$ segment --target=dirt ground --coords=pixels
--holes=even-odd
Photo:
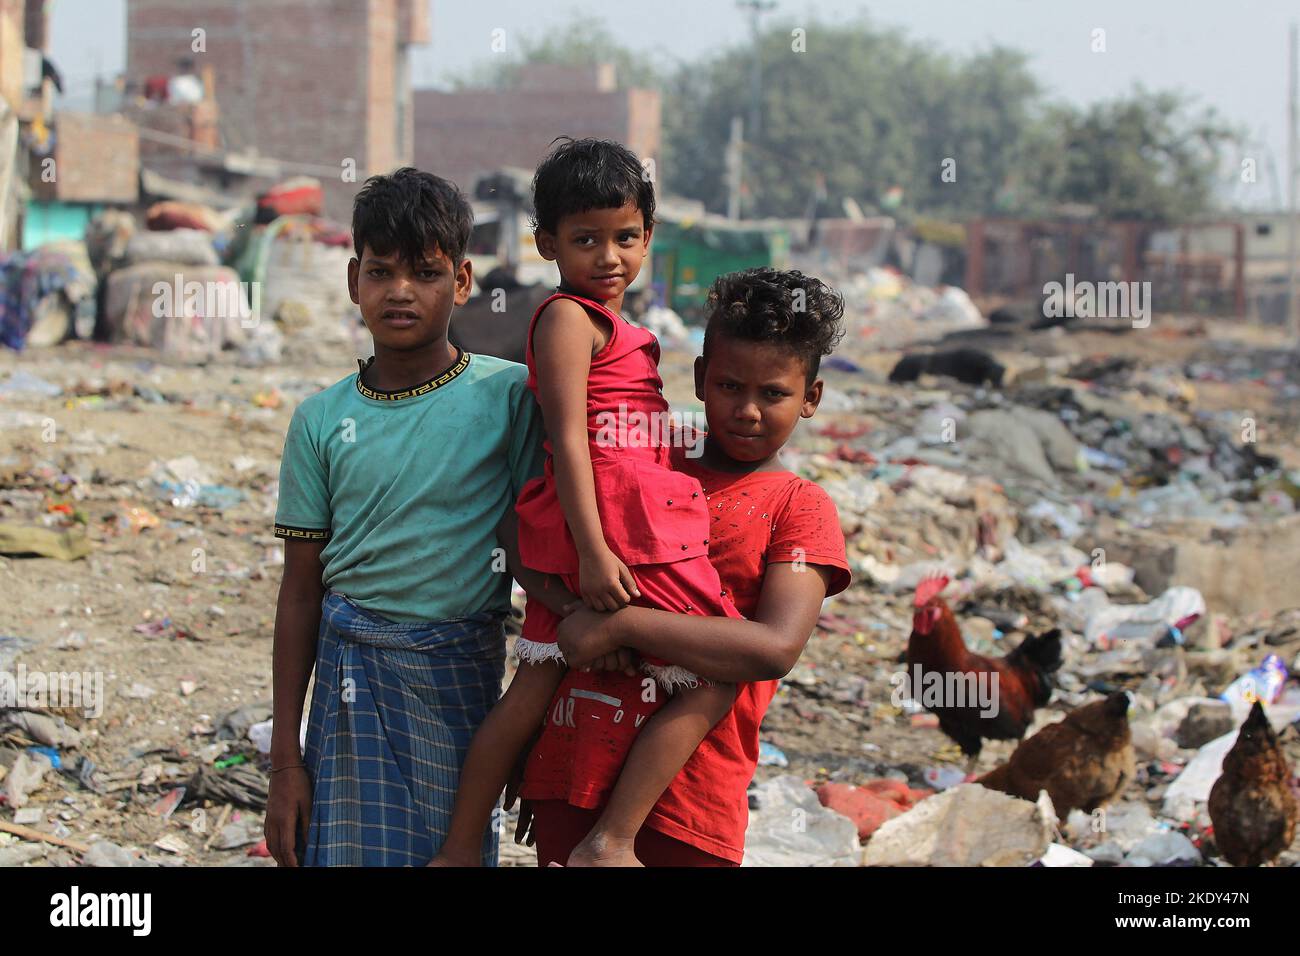
[[[243,707],[270,704],[271,636],[284,550],[271,532],[281,442],[293,409],[302,398],[356,370],[352,354],[322,356],[305,349],[275,367],[243,368],[225,360],[202,368],[168,365],[146,350],[73,344],[17,354],[0,350],[0,522],[32,524],[70,517],[85,528],[92,550],[81,560],[0,556],[0,650],[6,637],[28,670],[100,673],[104,691],[102,716],[64,715],[86,735],[76,753],[93,764],[97,791],[77,784],[74,773],[50,773],[28,803],[42,812],[34,828],[83,845],[100,838],[142,851],[146,860],[165,865],[267,865],[270,861],[248,856],[248,842],[224,850],[212,845],[223,801],[185,802],[168,816],[155,806],[163,794],[215,760],[239,754],[264,764],[247,739],[219,739],[222,717]],[[763,739],[785,752],[789,768],[760,767],[760,780],[779,773],[854,781],[900,772],[919,785],[926,769],[965,763],[940,731],[890,705],[891,684],[910,627],[910,594],[885,595],[860,582],[829,606],[800,663],[784,683],[764,725]],[[1041,333],[1017,345],[1015,360],[1028,367],[1046,357],[1129,354],[1143,363],[1187,363],[1201,358],[1226,367],[1236,358],[1265,368],[1278,354],[1276,337],[1222,324],[1185,329],[1165,337]],[[1250,408],[1288,468],[1300,467],[1300,407],[1268,384],[1264,378],[1196,383],[1198,406],[1207,410]],[[243,501],[220,509],[160,497],[150,479],[158,464],[188,455],[197,460],[208,482],[243,492]],[[867,373],[826,372],[832,391],[889,390],[880,380],[898,353],[861,354]],[[689,356],[668,351],[663,362],[667,395],[677,405],[691,407]],[[3,393],[4,382],[21,371],[62,388],[58,396]],[[22,858],[59,866],[76,862],[74,851],[46,845]],[[1159,781],[1143,770],[1129,795],[1158,805]],[[260,833],[260,812],[236,807],[224,819]],[[12,733],[0,741],[0,763],[12,763],[18,748],[31,743]],[[989,743],[979,765],[988,770],[1011,751],[1011,743]],[[796,449],[826,447],[806,423],[796,439]],[[1300,759],[1300,740],[1292,727],[1285,738],[1293,765]],[[1028,631],[1052,625],[1049,616],[1031,610]],[[1300,649],[1299,634],[1279,648],[1289,663]],[[857,414],[830,410],[816,424],[852,418]],[[511,848],[505,862],[526,863],[530,857]],[[1262,622],[1229,620],[1238,634]],[[15,840],[0,849],[14,863]]]

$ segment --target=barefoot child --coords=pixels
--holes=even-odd
[[[469,740],[498,697],[504,664],[503,619],[509,608],[509,576],[493,567],[499,532],[509,553],[514,534],[513,504],[526,481],[541,472],[541,428],[523,366],[453,348],[446,338],[452,309],[469,297],[472,267],[464,257],[472,226],[471,208],[452,182],[408,168],[369,180],[356,198],[352,224],[356,256],[349,264],[349,291],[374,339],[374,356],[360,371],[302,402],[293,416],[285,442],[274,533],[285,540],[285,567],[276,613],[273,660],[274,700],[271,784],[265,826],[268,848],[281,865],[425,865],[439,848],[447,830],[460,768]],[[305,692],[314,666],[315,678],[305,752],[300,754],[298,737]],[[472,848],[486,864],[496,861],[492,834]],[[526,587],[531,579],[515,560],[511,570]]]
[[[542,409],[548,439],[545,475],[526,486],[518,502],[520,559],[533,571],[556,575],[593,610],[614,611],[632,602],[682,613],[739,617],[708,560],[708,516],[699,481],[671,468],[670,444],[646,424],[666,420],[668,410],[657,369],[658,343],[650,332],[630,324],[619,315],[626,289],[639,273],[651,238],[655,200],[653,187],[635,156],[617,143],[582,139],[560,144],[538,168],[534,182],[538,250],[560,267],[561,290],[541,305],[531,322],[526,352],[530,383]],[[564,672],[555,634],[559,617],[530,596],[523,633],[516,646],[521,668],[470,747],[448,839],[437,863],[472,866],[494,805],[517,758],[536,731]],[[660,722],[647,731],[641,759],[620,775],[610,822],[580,854],[634,865],[632,839],[661,793],[707,733],[732,705],[734,686],[704,681],[668,661],[649,659],[645,670],[673,695]],[[649,680],[648,695],[660,695]]]
[[[742,861],[747,823],[747,788],[757,767],[760,725],[780,679],[795,664],[813,629],[826,596],[843,590],[851,582],[836,507],[822,488],[785,470],[778,456],[800,418],[811,418],[822,396],[819,360],[839,338],[842,301],[820,281],[794,272],[757,269],[720,277],[710,291],[704,350],[695,367],[696,396],[704,402],[709,432],[699,459],[674,448],[676,465],[702,483],[711,517],[709,556],[727,592],[748,620],[678,614],[632,606],[610,614],[581,609],[563,620],[559,640],[571,668],[556,695],[546,727],[527,764],[521,795],[531,802],[539,864],[573,861],[573,850],[609,826],[619,794],[616,788],[602,814],[601,806],[621,768],[641,762],[649,733],[669,716],[668,709],[643,699],[637,681],[622,674],[578,670],[622,647],[667,658],[705,677],[740,684],[734,705],[706,737],[657,802],[634,841],[636,855],[644,864],[666,866],[730,866]]]

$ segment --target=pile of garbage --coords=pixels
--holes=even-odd
[[[942,337],[948,333],[985,327],[989,323],[963,289],[955,286],[932,287],[916,283],[898,270],[888,267],[874,267],[864,272],[819,276],[844,296],[848,347],[866,345],[880,349],[898,348],[918,340]]]
[[[0,343],[12,348],[55,345],[69,338],[91,339],[153,348],[169,359],[201,365],[230,350],[244,366],[280,362],[287,335],[310,348],[359,345],[357,314],[347,292],[346,270],[352,240],[347,227],[321,217],[323,194],[320,181],[299,177],[274,186],[253,203],[221,210],[199,203],[164,200],[150,206],[139,221],[124,211],[105,210],[88,224],[84,243],[50,243],[31,253],[12,254],[0,263],[1,285],[8,289],[0,308]]]
[[[84,244],[62,242],[49,244],[30,252],[13,252],[0,256],[0,345],[16,350],[29,346],[54,345],[71,335],[78,326],[84,330],[93,323],[95,282]]]

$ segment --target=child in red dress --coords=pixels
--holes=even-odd
[[[642,267],[654,226],[654,190],[635,156],[617,143],[582,139],[563,143],[539,166],[534,182],[538,250],[559,265],[562,288],[539,307],[530,324],[527,349],[528,384],[539,400],[548,435],[545,474],[525,486],[518,501],[520,559],[530,569],[551,574],[593,611],[615,611],[630,604],[683,614],[740,618],[708,559],[709,515],[699,480],[673,469],[670,442],[655,424],[668,421],[658,369],[659,348],[653,334],[620,318],[624,294]],[[623,768],[602,819],[569,857],[568,864],[637,865],[633,840],[662,792],[735,699],[735,685],[702,681],[691,672],[654,657],[644,661],[643,701],[665,692],[674,694],[641,735],[637,760]],[[479,730],[467,755],[449,834],[434,863],[475,865],[484,827],[516,761],[542,723],[565,670],[556,638],[560,617],[530,597],[523,633],[515,648],[522,664],[505,694]]]

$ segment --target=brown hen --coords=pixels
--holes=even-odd
[[[1062,819],[1075,808],[1089,813],[1118,796],[1135,776],[1135,757],[1128,720],[1130,697],[1121,691],[1076,709],[1059,722],[1048,725],[1022,742],[1006,763],[975,781],[984,786],[1032,801],[1037,799],[1040,790],[1047,790],[1057,814]]]
[[[1223,858],[1234,866],[1257,866],[1272,860],[1290,846],[1296,834],[1297,801],[1289,786],[1290,769],[1261,703],[1257,699],[1235,743],[1224,759],[1222,774],[1211,788],[1208,805],[1216,843]]]

